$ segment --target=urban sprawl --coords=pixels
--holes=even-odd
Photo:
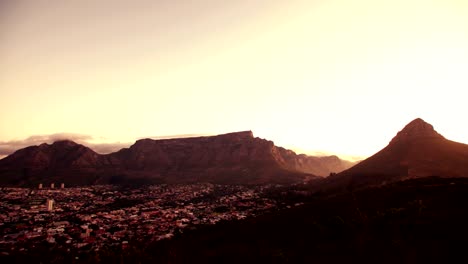
[[[278,208],[283,205],[266,196],[265,192],[279,186],[259,186],[253,187],[209,184],[175,185],[157,185],[140,188],[132,188],[116,186],[96,186],[67,188],[62,184],[57,189],[53,184],[46,188],[41,185],[35,188],[0,188],[0,254],[7,255],[17,252],[26,252],[40,243],[48,243],[53,247],[83,251],[98,251],[104,246],[113,246],[125,249],[133,241],[150,242],[165,239],[169,239],[179,232],[183,232],[187,228],[196,228],[201,225],[214,224],[223,220],[237,220],[256,215],[269,210]]]

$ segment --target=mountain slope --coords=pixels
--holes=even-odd
[[[355,166],[326,180],[328,185],[345,185],[350,188],[372,184],[380,184],[392,181],[433,176],[442,177],[468,177],[468,145],[451,141],[446,139],[434,130],[433,126],[419,118],[411,122],[392,139],[389,145],[371,157],[361,162]]]
[[[0,183],[8,183],[16,185],[29,184],[36,184],[40,182],[47,183],[55,181],[76,184],[83,184],[91,181],[99,167],[101,169],[110,166],[108,159],[103,155],[98,154],[89,148],[68,140],[58,141],[52,144],[42,144],[38,146],[32,146],[17,151],[4,159],[0,160]]]

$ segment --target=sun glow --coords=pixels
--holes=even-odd
[[[0,74],[1,90],[0,104],[5,110],[0,115],[0,141],[40,134],[51,134],[64,131],[105,137],[109,141],[130,142],[140,137],[177,134],[212,134],[251,129],[256,136],[273,140],[278,145],[308,152],[320,151],[350,156],[368,156],[385,146],[400,128],[416,117],[422,117],[449,139],[468,143],[468,126],[463,122],[466,112],[464,96],[468,81],[468,3],[464,1],[421,0],[373,1],[369,0],[287,1],[240,1],[224,5],[208,0],[186,4],[176,1],[166,4],[155,1],[141,1],[140,5],[115,4],[108,13],[109,2],[75,1],[65,4],[59,2],[38,0],[10,6],[3,20]]]

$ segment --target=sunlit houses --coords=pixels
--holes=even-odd
[[[32,195],[28,200],[28,205],[29,205],[31,209],[36,209],[44,205],[44,199],[40,197],[38,197],[34,195]]]

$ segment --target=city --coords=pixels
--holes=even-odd
[[[11,254],[24,253],[42,243],[47,243],[50,250],[62,250],[76,252],[99,251],[103,246],[117,247],[124,250],[132,241],[149,242],[170,238],[186,229],[193,229],[200,225],[211,225],[223,220],[238,220],[257,215],[272,209],[277,209],[285,205],[267,197],[266,193],[281,186],[274,185],[249,187],[230,185],[207,184],[177,185],[157,185],[135,188],[107,185],[66,188],[62,183],[59,189],[53,185],[43,189],[42,184],[35,188],[1,188],[0,193],[0,254],[6,256]]]

